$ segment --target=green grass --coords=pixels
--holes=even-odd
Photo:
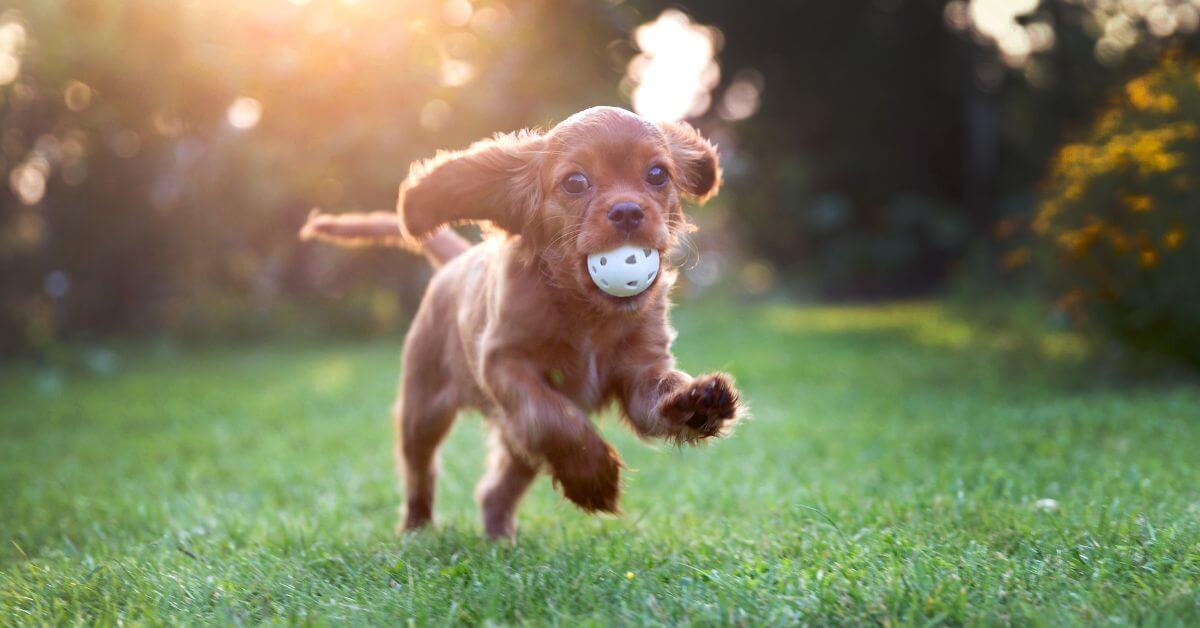
[[[588,518],[575,511],[541,479],[520,513],[520,541],[515,548],[484,542],[471,495],[483,463],[479,418],[463,417],[445,447],[435,529],[413,536],[394,536],[398,496],[391,468],[389,415],[400,341],[180,351],[145,347],[91,360],[96,369],[57,375],[28,366],[6,366],[0,385],[0,623],[348,621],[382,623],[697,623],[1198,623],[1200,611],[1200,393],[1191,379],[1129,381],[1091,366],[1086,352],[1068,335],[1020,336],[979,328],[934,303],[853,308],[771,306],[739,308],[687,304],[678,309],[679,359],[691,371],[726,368],[737,376],[755,415],[732,438],[695,451],[645,447],[612,420],[602,422],[629,464],[622,518]]]

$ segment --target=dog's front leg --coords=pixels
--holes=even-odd
[[[622,407],[631,425],[641,436],[664,438],[684,443],[691,443],[726,434],[730,431],[740,414],[739,395],[730,376],[723,373],[710,374],[693,377],[674,368],[673,361],[668,355],[638,368],[629,368],[621,383]]]
[[[545,375],[534,363],[520,355],[494,351],[485,358],[483,366],[484,378],[491,396],[502,411],[498,421],[505,442],[512,450],[534,466],[546,465],[551,476],[567,498],[585,511],[617,512],[621,461],[614,449],[600,437],[586,414],[567,398],[550,386]]]

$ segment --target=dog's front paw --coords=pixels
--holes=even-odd
[[[582,442],[549,455],[550,473],[554,482],[561,490],[564,496],[587,513],[602,512],[615,514],[619,513],[618,503],[620,490],[620,471],[622,464],[617,452],[599,437],[594,435]]]
[[[689,384],[672,393],[660,405],[659,413],[678,428],[677,438],[684,442],[692,442],[709,438],[727,433],[737,419],[739,410],[739,395],[728,374],[719,373],[697,377]]]

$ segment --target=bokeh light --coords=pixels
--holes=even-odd
[[[1039,0],[971,0],[967,6],[965,13],[971,23],[980,35],[993,41],[999,49],[1006,64],[1015,67],[1023,65],[1033,51],[1033,46],[1028,27],[1017,20],[1038,8]],[[948,9],[947,15],[962,15],[961,9]]]
[[[11,171],[9,178],[10,188],[19,201],[26,205],[34,205],[41,201],[46,191],[46,180],[50,172],[50,167],[48,162],[45,158],[35,155]]]
[[[467,25],[470,21],[473,13],[473,8],[470,2],[466,0],[448,0],[443,6],[442,17],[449,26],[460,27]]]
[[[70,80],[64,90],[64,101],[67,107],[72,111],[78,112],[87,108],[91,102],[92,96],[92,91],[87,85],[80,81],[76,80]]]
[[[1200,0],[1065,0],[1065,4],[1074,5],[1083,12],[1086,28],[1095,38],[1094,57],[1104,65],[1114,65],[1120,62],[1129,51],[1145,39],[1161,39],[1194,33],[1200,26]],[[973,32],[977,37],[994,45],[1006,65],[1015,68],[1027,67],[1034,54],[1052,50],[1056,42],[1052,16],[1044,10],[1051,3],[1040,0],[953,0],[944,7],[943,16],[946,24],[956,30]]]
[[[108,138],[108,144],[110,149],[118,156],[124,158],[131,158],[137,155],[141,151],[142,141],[140,135],[136,132],[129,129],[121,129],[110,134]]]
[[[655,21],[639,26],[633,37],[640,52],[628,65],[627,76],[635,86],[632,93],[632,104],[637,113],[654,120],[678,120],[703,114],[709,108],[711,101],[710,93],[720,80],[720,69],[714,57],[717,50],[718,32],[713,28],[696,24],[684,13],[673,9],[664,11]]]
[[[443,85],[450,87],[460,87],[470,82],[475,76],[475,68],[470,62],[457,59],[444,59],[441,65],[441,81]]]
[[[718,112],[723,119],[731,121],[743,120],[752,116],[758,111],[761,103],[761,94],[764,84],[764,80],[760,72],[752,70],[745,70],[738,73],[730,85],[725,90],[721,100]]]
[[[20,54],[25,43],[25,29],[21,24],[14,21],[6,21],[0,24],[0,86],[12,83],[19,76],[21,67]]]
[[[234,128],[243,130],[253,128],[259,123],[262,113],[262,105],[258,100],[248,97],[240,97],[233,101],[227,110],[226,115],[228,123]]]
[[[423,128],[429,131],[434,132],[441,130],[446,127],[453,113],[449,104],[443,100],[439,99],[433,99],[425,104],[422,108],[420,114],[420,123]]]

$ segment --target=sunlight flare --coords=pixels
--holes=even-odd
[[[239,97],[229,107],[226,114],[228,123],[234,128],[242,130],[250,129],[254,127],[259,123],[262,113],[262,105],[258,100],[248,97]]]
[[[656,20],[638,27],[633,37],[640,52],[628,65],[627,76],[635,85],[632,95],[632,103],[636,112],[652,120],[678,120],[703,114],[710,106],[712,89],[719,83],[720,69],[714,58],[718,45],[719,32],[714,28],[693,23],[687,15],[677,10],[670,9],[663,12]]]

